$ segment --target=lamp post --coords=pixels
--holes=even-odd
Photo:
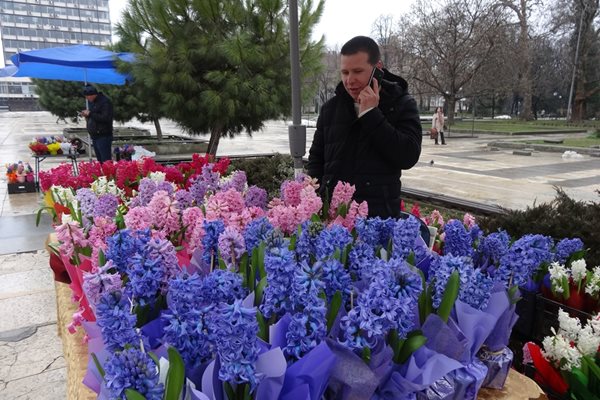
[[[298,9],[297,0],[289,0],[290,50],[291,74],[292,104],[292,124],[288,128],[289,143],[291,156],[293,157],[295,176],[297,176],[303,172],[303,165],[302,158],[306,151],[306,126],[301,124],[301,98],[300,75],[299,48],[298,17]]]
[[[577,41],[576,46],[575,58],[573,68],[572,78],[570,88],[568,102],[567,107],[567,111],[566,120],[570,122],[572,115],[572,104],[574,88],[577,68],[578,63],[582,28],[584,14],[586,10],[586,3],[582,0],[582,10],[580,16]]]

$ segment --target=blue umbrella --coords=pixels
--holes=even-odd
[[[128,77],[116,70],[115,61],[120,60],[133,63],[135,56],[131,53],[117,53],[87,45],[76,45],[66,47],[48,48],[17,53],[11,57],[11,61],[19,70],[11,76],[54,80],[77,81],[89,83],[124,85]]]
[[[10,65],[3,68],[1,68],[0,71],[0,77],[10,77],[14,75],[17,71],[18,70],[17,67]]]

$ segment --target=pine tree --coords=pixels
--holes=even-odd
[[[127,49],[137,53],[136,63],[129,66],[135,81],[147,88],[147,94],[160,101],[161,114],[175,121],[192,134],[211,134],[208,153],[215,155],[222,135],[234,136],[243,131],[253,132],[262,128],[263,121],[289,114],[291,99],[287,2],[278,0],[205,0],[201,1],[185,0],[130,0],[117,31]],[[314,7],[312,0],[301,0],[299,10],[300,53],[304,81],[311,81],[321,68],[320,58],[323,50],[323,41],[311,42],[312,29],[321,16],[324,4],[322,0]]]

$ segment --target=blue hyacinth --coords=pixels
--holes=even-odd
[[[123,229],[107,239],[107,247],[105,254],[107,260],[112,260],[117,270],[121,273],[126,274],[133,258],[150,240],[150,230],[132,232],[130,229]]]
[[[527,283],[540,269],[543,264],[551,262],[553,258],[551,250],[553,246],[553,242],[551,238],[543,235],[534,235],[530,234],[522,237],[513,243],[506,254],[501,258],[500,265],[494,276],[495,280],[503,283],[507,286],[521,286]]]
[[[348,245],[353,242],[353,238],[346,228],[337,224],[335,224],[321,231],[316,242],[316,255],[318,260],[322,260],[334,256],[337,250],[341,254],[346,247]]]
[[[585,247],[581,239],[577,238],[572,239],[564,238],[556,244],[555,251],[555,261],[561,264],[565,264],[569,257],[574,253],[580,251]]]
[[[351,290],[352,282],[350,275],[339,260],[335,259],[330,259],[321,262],[322,276],[322,280],[325,285],[325,292],[328,303],[334,295],[337,291],[341,292],[344,303],[350,294]]]
[[[481,268],[487,269],[491,266],[497,266],[504,255],[508,252],[510,240],[510,237],[506,231],[501,230],[482,237],[481,239],[475,255],[475,264]]]
[[[453,220],[448,221],[444,227],[445,236],[444,245],[444,254],[447,255],[451,254],[456,257],[466,256],[471,258],[473,255],[473,239],[461,221]]]
[[[325,285],[321,280],[322,274],[321,263],[315,263],[311,265],[303,261],[295,275],[292,289],[295,302],[294,307],[295,313],[292,314],[290,323],[286,335],[287,345],[284,350],[287,355],[298,359],[318,345],[325,338],[326,332],[326,308],[324,300],[319,296]]]
[[[199,309],[202,303],[203,281],[201,277],[196,273],[191,275],[182,272],[176,277],[170,280],[168,284],[167,303],[170,310],[178,314],[183,314],[194,309]]]
[[[350,251],[348,256],[350,273],[355,276],[355,280],[361,280],[364,276],[365,271],[370,271],[375,257],[375,252],[373,246],[361,241],[357,241]]]
[[[187,367],[193,369],[213,356],[214,336],[209,329],[208,321],[210,317],[213,307],[207,306],[188,310],[184,312],[177,312],[173,310],[170,312],[165,312],[162,317],[164,322],[164,342],[169,344],[177,349],[184,360]]]
[[[261,217],[253,220],[248,224],[246,226],[243,233],[244,240],[246,245],[246,249],[249,254],[252,254],[253,249],[258,247],[262,241],[264,241],[273,230],[274,229],[266,217]]]
[[[393,233],[393,249],[392,256],[401,260],[406,260],[409,254],[414,251],[416,241],[420,233],[420,223],[418,219],[411,214],[407,219],[399,219],[396,224]]]
[[[358,218],[356,222],[355,228],[358,235],[358,239],[374,247],[380,246],[387,248],[389,242],[393,235],[395,224],[396,226],[396,220],[392,218],[382,219],[378,216],[373,218]]]
[[[267,285],[264,292],[264,300],[260,307],[263,314],[268,318],[272,315],[283,315],[286,311],[291,311],[293,306],[290,294],[290,289],[294,280],[294,276],[297,266],[293,252],[292,252],[285,246],[268,248],[265,254],[265,259],[264,263],[267,276]]]
[[[256,308],[243,308],[241,300],[237,300],[232,304],[221,304],[212,315],[212,327],[218,356],[220,362],[219,377],[221,381],[239,384],[248,383],[253,390],[260,381],[255,372],[255,364],[258,357],[259,349],[257,342],[258,324],[256,320]]]
[[[104,365],[106,387],[110,393],[110,398],[115,399],[126,399],[125,390],[132,389],[138,392],[148,400],[161,400],[163,397],[164,389],[163,385],[159,383],[159,371],[153,360],[145,353],[136,348],[130,348],[118,353],[113,354]]]
[[[323,223],[314,221],[304,221],[301,226],[301,231],[296,242],[296,248],[295,250],[299,261],[309,261],[311,256],[316,255],[316,243],[317,239],[324,228]]]
[[[128,298],[119,291],[103,293],[96,307],[97,326],[101,329],[103,340],[108,350],[112,352],[123,350],[127,346],[140,347],[140,337],[136,331],[135,327],[137,319],[135,315],[131,314],[131,304]]]
[[[407,334],[414,329],[414,323],[417,306],[417,299],[422,289],[420,277],[412,271],[400,260],[393,259],[388,262],[377,260],[368,288],[360,294],[357,300],[357,304],[341,321],[343,336],[342,344],[353,349],[372,348],[385,339],[390,330],[396,330],[400,338],[406,338]]]
[[[205,234],[202,240],[203,255],[202,259],[206,267],[212,266],[214,268],[217,263],[218,258],[218,241],[220,234],[226,229],[222,220],[215,220],[213,221],[204,221],[203,224]]]
[[[200,297],[202,304],[211,304],[222,303],[231,304],[237,300],[241,299],[247,296],[247,290],[242,284],[242,278],[240,274],[224,270],[217,269],[205,277],[202,283],[202,287]]]

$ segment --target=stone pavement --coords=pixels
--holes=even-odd
[[[50,229],[48,218],[36,229],[33,215],[41,204],[41,196],[36,193],[8,195],[5,179],[0,179],[0,399],[64,399],[66,395],[66,371],[61,342],[57,335],[55,295],[53,282],[43,241]],[[492,151],[487,147],[488,142],[515,138],[485,135],[457,137],[450,132],[447,136],[447,146],[436,146],[424,135],[421,160],[416,167],[403,173],[403,186],[506,207],[523,209],[535,203],[553,200],[555,193],[554,186],[561,186],[574,199],[600,201],[596,190],[600,189],[600,159],[585,155],[576,159],[563,159],[560,153],[533,152],[531,156],[513,155],[511,148]],[[61,134],[63,128],[78,126],[74,124],[56,124],[55,118],[46,112],[23,113],[0,112],[0,178],[5,176],[4,164],[21,160],[33,163],[27,145],[34,137]],[[280,152],[289,153],[287,126],[284,121],[269,121],[262,132],[254,133],[252,137],[242,135],[234,139],[224,138],[220,141],[219,155],[235,155]],[[162,126],[165,133],[182,134],[173,122],[163,121]],[[42,161],[41,168],[46,170],[65,160],[58,157]],[[307,148],[311,145],[314,128],[308,127]],[[153,131],[153,126],[128,122],[128,126],[144,127]]]

